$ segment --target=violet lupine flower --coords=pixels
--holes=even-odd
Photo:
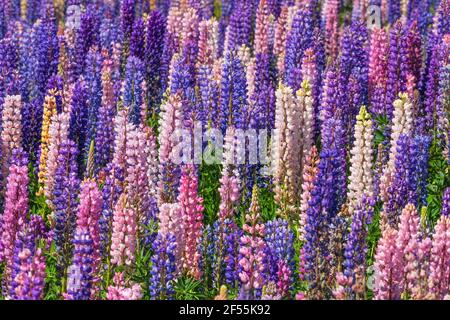
[[[66,300],[87,300],[91,299],[95,269],[95,255],[94,242],[87,228],[81,226],[76,229],[73,240],[74,252],[71,266],[68,268],[67,293],[63,294]]]
[[[320,298],[323,294],[328,295],[326,281],[329,272],[326,259],[329,259],[329,248],[328,247],[331,242],[329,231],[330,226],[340,209],[345,199],[345,182],[346,178],[344,172],[346,172],[345,165],[344,133],[342,127],[341,121],[333,119],[327,119],[323,125],[322,142],[324,147],[320,154],[320,161],[318,167],[319,171],[311,195],[308,208],[306,212],[305,243],[305,266],[306,278],[309,282],[311,287],[311,297]]]
[[[159,10],[153,10],[148,17],[146,27],[144,57],[144,61],[146,73],[147,93],[148,97],[147,97],[149,108],[154,115],[158,110],[161,97],[161,84],[162,76],[160,75],[165,31],[165,19]]]
[[[429,297],[433,299],[443,299],[450,293],[450,265],[448,262],[450,259],[449,247],[450,249],[450,217],[446,215],[442,214],[435,227],[431,252],[431,257],[429,279]],[[448,207],[444,210],[448,211]]]
[[[387,224],[383,229],[381,238],[378,242],[375,256],[374,269],[374,299],[379,300],[399,300],[401,296],[401,291],[400,284],[402,276],[402,265],[398,258],[396,242],[398,231]]]
[[[15,149],[13,157],[15,159],[9,168],[9,174],[7,178],[3,213],[0,219],[1,232],[0,235],[0,261],[6,262],[6,266],[11,266],[13,261],[13,254],[15,242],[17,238],[17,234],[21,228],[21,225],[25,222],[29,207],[28,200],[28,187],[29,179],[28,174],[27,159],[22,149]],[[6,274],[10,273],[7,269]]]
[[[84,233],[87,230],[89,238],[92,243],[91,247],[92,251],[92,260],[93,275],[95,275],[98,271],[101,256],[100,253],[100,230],[99,221],[102,209],[102,196],[95,181],[91,179],[86,179],[81,183],[80,200],[76,220],[76,229],[80,230]]]
[[[321,96],[321,100],[319,113],[319,117],[322,126],[326,119],[335,118],[338,110],[339,92],[338,73],[339,69],[336,64],[330,64],[325,72],[325,76],[323,82],[323,86]]]
[[[44,236],[41,232],[44,225],[41,216],[33,216],[29,222],[23,222],[21,229],[17,234],[15,243],[13,264],[11,267],[11,280],[9,286],[9,298],[16,300],[41,300],[43,297],[46,273],[45,257],[42,249],[37,246],[37,241]]]
[[[54,222],[53,238],[55,243],[58,256],[57,264],[61,272],[67,266],[71,252],[71,247],[67,245],[72,239],[78,205],[78,194],[80,182],[78,178],[77,157],[78,151],[74,142],[70,140],[61,141],[61,143],[57,159],[57,165],[54,177],[54,185],[52,191],[52,200],[54,208],[53,218]]]
[[[103,200],[102,205],[102,212],[99,221],[100,229],[101,251],[103,257],[109,252],[111,228],[113,212],[117,202],[124,189],[124,179],[123,170],[114,163],[109,163],[104,171],[106,176],[102,191],[102,196]]]
[[[393,25],[401,16],[401,0],[389,0],[388,2],[387,0],[388,6],[388,20],[389,24]]]
[[[131,207],[128,201],[126,193],[122,193],[114,209],[112,220],[111,246],[110,251],[111,261],[112,265],[123,266],[121,265],[130,266],[134,263],[137,244],[137,212],[135,208]]]
[[[124,39],[125,42],[129,41],[132,33],[133,25],[135,18],[135,1],[133,0],[123,0],[121,6],[121,12],[120,16],[121,20],[121,26],[122,32]]]
[[[125,281],[123,272],[119,272],[114,275],[113,281],[114,285],[110,285],[108,288],[107,297],[108,300],[138,300],[142,299],[143,294],[142,293],[142,289],[140,285],[136,283],[132,282]]]
[[[365,295],[366,277],[365,273],[367,265],[366,264],[368,227],[371,223],[374,210],[374,201],[372,197],[363,195],[360,200],[354,211],[350,231],[348,235],[347,241],[344,247],[344,259],[343,266],[344,270],[336,276],[339,285],[337,289],[334,293],[335,297],[339,299],[363,299]]]
[[[248,0],[243,0],[234,4],[234,7],[230,17],[229,25],[228,25],[226,33],[225,46],[225,52],[232,52],[238,49],[243,45],[249,45],[250,41],[253,17],[253,5],[252,1]]]
[[[174,286],[174,282],[176,274],[176,253],[175,253],[177,245],[175,235],[168,233],[164,235],[159,232],[153,244],[153,251],[154,253],[151,258],[152,264],[150,271],[150,276],[149,291],[151,299],[154,300],[173,299],[175,293]]]
[[[2,157],[1,164],[2,177],[6,177],[8,173],[7,171],[10,164],[10,158],[12,155],[12,149],[21,148],[22,144],[21,117],[21,96],[5,96],[2,112],[1,123],[1,153]]]
[[[139,58],[132,56],[131,55],[128,59],[125,71],[125,79],[122,90],[123,94],[123,106],[130,109],[129,118],[130,116],[130,121],[136,125],[139,125],[143,119],[141,119],[141,107],[143,103],[142,84],[144,80],[144,66],[142,62]]]
[[[294,278],[295,269],[294,252],[294,232],[289,228],[288,221],[280,218],[272,221],[268,221],[265,225],[265,233],[264,238],[267,247],[266,254],[269,275],[269,279],[276,282],[279,288],[276,292],[282,297],[288,297]]]
[[[260,211],[257,186],[255,184],[252,194],[252,199],[249,211],[245,216],[245,222],[243,226],[244,235],[242,235],[240,239],[239,260],[239,277],[244,290],[252,297],[257,297],[264,284],[265,279],[264,278],[265,267],[264,263],[265,255],[265,249],[266,245],[264,240],[265,228],[264,224],[260,224]]]
[[[131,35],[130,40],[130,56],[133,56],[143,61],[144,57],[145,43],[145,39],[144,35],[145,33],[145,29],[144,20],[141,18],[135,20],[133,26]]]
[[[113,121],[116,111],[116,100],[113,81],[113,61],[107,57],[103,60],[102,75],[101,73],[102,89],[102,100],[98,112],[97,124],[95,136],[95,157],[96,167],[100,169],[104,167],[112,160],[112,156],[114,139]]]
[[[292,88],[295,92],[299,89],[302,82],[302,78],[301,65],[303,58],[306,49],[310,48],[312,44],[313,34],[312,10],[308,7],[303,7],[297,11],[293,19],[291,28],[286,41],[285,73],[285,80],[287,85]]]
[[[356,118],[357,120],[354,131],[354,145],[350,152],[351,156],[350,163],[350,173],[347,198],[349,202],[349,213],[352,214],[356,206],[362,199],[362,195],[364,194],[368,197],[374,197],[373,186],[373,170],[372,170],[374,145],[373,147],[373,126],[370,114],[367,111],[365,106],[362,106],[358,115]]]
[[[444,191],[444,192],[442,200],[442,209],[441,214],[445,216],[450,216],[450,187],[447,187]]]
[[[199,255],[198,248],[200,243],[202,230],[203,210],[203,198],[199,196],[197,192],[198,186],[198,179],[195,169],[192,165],[188,165],[183,168],[180,184],[180,189],[178,197],[178,202],[180,203],[185,227],[186,234],[183,251],[183,269],[189,274],[199,279],[201,275],[199,267],[200,253]]]
[[[78,150],[78,165],[80,176],[84,171],[85,166],[84,161],[84,157],[87,153],[86,146],[88,145],[87,143],[88,103],[88,94],[85,82],[82,80],[80,80],[75,83],[73,90],[70,106],[70,115],[71,113],[69,132],[69,138],[76,143]]]
[[[247,125],[248,110],[247,95],[247,84],[244,66],[238,57],[230,53],[226,53],[222,67],[220,99],[219,113],[220,121],[220,128],[224,134],[228,126],[233,126],[239,129],[245,129]]]

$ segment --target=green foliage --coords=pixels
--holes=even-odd
[[[212,224],[216,219],[219,210],[220,200],[220,196],[219,191],[220,183],[219,179],[221,175],[221,166],[217,164],[213,164],[209,165],[205,164],[202,164],[199,171],[199,194],[203,197],[204,211],[204,224]]]
[[[208,291],[201,281],[186,276],[182,276],[175,282],[175,299],[180,300],[198,300],[209,299],[213,298],[212,292]]]

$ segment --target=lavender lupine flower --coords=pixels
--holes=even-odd
[[[76,161],[78,152],[75,143],[70,140],[64,140],[61,143],[57,159],[57,165],[54,177],[54,185],[52,191],[52,200],[54,208],[53,218],[54,222],[53,238],[56,246],[56,250],[58,254],[58,259],[57,263],[61,270],[68,264],[71,248],[70,244],[73,234],[75,224],[76,212],[78,205],[78,194],[80,182],[78,178],[78,170]]]
[[[265,249],[266,245],[264,239],[263,240],[265,229],[264,224],[260,223],[260,211],[257,186],[255,185],[253,189],[251,205],[250,206],[249,212],[245,217],[245,222],[243,226],[244,235],[240,238],[239,261],[239,277],[244,290],[252,297],[257,297],[264,284],[265,279],[264,278],[265,267],[264,263],[265,255]]]
[[[94,242],[88,230],[88,228],[79,226],[75,232],[73,240],[74,249],[74,253],[71,266],[68,269],[68,275],[67,292],[64,296],[66,300],[87,300],[91,299],[94,276],[95,255]]]
[[[29,222],[24,222],[18,234],[15,243],[13,264],[11,267],[11,280],[9,290],[9,298],[16,300],[41,300],[43,297],[45,281],[45,257],[42,249],[38,247],[37,243],[39,239],[45,236],[41,232],[44,226],[41,216],[33,216]]]
[[[143,103],[142,84],[144,80],[144,66],[142,62],[139,58],[132,56],[131,55],[128,59],[125,71],[125,79],[122,90],[123,98],[123,105],[130,110],[129,116],[131,122],[138,126],[141,122],[141,108]]]
[[[333,219],[338,213],[345,199],[345,164],[344,134],[341,121],[333,119],[327,119],[324,124],[324,129],[322,135],[325,148],[321,150],[320,157],[319,168],[317,179],[311,192],[311,198],[309,202],[309,206],[306,212],[307,219],[306,220],[305,234],[306,242],[304,246],[305,250],[305,263],[306,279],[309,281],[311,288],[310,292],[311,296],[317,298],[323,295],[328,295],[325,282],[329,271],[325,262],[329,257],[328,246],[331,240],[328,232]]]
[[[158,110],[159,104],[161,97],[161,82],[162,78],[160,74],[161,70],[161,66],[165,31],[165,20],[163,15],[157,10],[153,10],[150,14],[147,20],[145,38],[144,61],[146,73],[147,93],[148,97],[147,97],[149,108],[155,114]]]
[[[264,237],[267,247],[267,261],[269,275],[269,279],[279,284],[278,294],[283,297],[289,296],[289,291],[294,279],[293,275],[295,274],[294,247],[294,232],[289,228],[288,221],[280,218],[272,221],[268,221],[265,225],[265,233]]]
[[[333,292],[336,298],[341,299],[362,299],[365,297],[366,285],[366,257],[368,249],[367,244],[368,227],[371,223],[374,209],[374,201],[372,197],[366,197],[364,194],[361,198],[354,211],[349,234],[344,249],[344,253],[343,272],[337,275],[338,288]]]
[[[372,168],[374,147],[373,146],[373,135],[372,120],[364,105],[362,106],[358,115],[355,127],[354,140],[354,145],[351,151],[351,158],[350,173],[348,189],[349,189],[347,197],[349,202],[349,211],[351,215],[356,206],[362,199],[362,195],[364,194],[368,197],[374,197],[373,186],[373,172]]]
[[[312,10],[308,7],[303,7],[297,11],[293,19],[291,28],[286,41],[285,73],[286,78],[285,80],[287,85],[290,86],[295,92],[299,89],[302,82],[301,64],[306,49],[310,48],[312,44],[313,34]]]
[[[149,290],[151,299],[155,300],[164,299],[173,299],[175,293],[174,286],[174,282],[176,274],[176,263],[175,252],[177,245],[176,240],[174,235],[170,233],[164,234],[159,233],[153,243],[153,256],[151,257],[152,265],[150,272],[150,277]]]
[[[18,232],[21,228],[21,225],[25,222],[29,207],[28,200],[28,185],[29,181],[27,163],[27,159],[22,149],[15,149],[13,156],[14,160],[9,167],[9,174],[7,178],[4,207],[3,213],[0,219],[1,232],[0,235],[0,261],[5,262],[7,267],[12,265],[13,253],[14,247]],[[6,270],[5,274],[7,275],[10,271]]]

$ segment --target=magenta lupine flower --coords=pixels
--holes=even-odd
[[[92,241],[93,257],[93,274],[95,275],[98,270],[101,256],[100,251],[100,228],[99,221],[102,210],[102,195],[95,181],[91,179],[86,179],[81,183],[80,202],[77,215],[76,224],[77,230],[87,230]]]
[[[396,243],[398,233],[399,232],[387,224],[382,231],[382,235],[378,243],[377,250],[375,255],[374,270],[375,271],[374,278],[374,298],[377,300],[398,300],[401,296],[401,288],[400,284],[402,280],[402,268],[401,261],[397,252],[398,249]]]
[[[13,149],[20,148],[22,143],[21,106],[21,96],[17,95],[18,96],[6,96],[4,99],[4,103],[2,111],[1,124],[1,153],[2,157],[1,162],[2,177],[6,178],[8,168],[10,164],[10,159]]]
[[[389,51],[387,36],[385,29],[377,29],[372,30],[370,41],[369,70],[369,91],[370,111],[376,114],[385,114],[387,110],[385,110],[385,100],[387,80],[388,50]]]
[[[1,228],[0,239],[0,261],[5,262],[6,266],[11,266],[13,257],[14,246],[18,232],[26,219],[28,212],[29,205],[28,202],[28,186],[29,180],[28,173],[27,160],[22,159],[18,159],[17,163],[12,163],[9,169],[9,173],[6,184],[5,200],[3,213],[0,217],[0,224]],[[9,273],[7,269],[6,274]]]
[[[142,293],[142,289],[140,285],[136,283],[130,281],[130,282],[125,281],[123,272],[119,272],[115,274],[113,279],[114,285],[110,285],[108,288],[107,297],[108,300],[138,300],[142,299],[143,294]]]
[[[203,214],[203,198],[199,196],[197,192],[198,186],[198,181],[195,169],[192,165],[188,165],[183,168],[180,184],[180,189],[178,197],[178,201],[181,207],[183,217],[185,237],[183,252],[183,268],[188,274],[193,276],[198,279],[200,278],[201,274],[199,266],[200,257],[200,253],[198,250],[201,240],[203,224],[202,226]]]
[[[436,299],[444,299],[450,292],[450,217],[442,214],[435,227],[431,252],[431,258],[429,280],[429,298]]]
[[[325,47],[326,49],[327,55],[333,58],[337,57],[339,46],[339,31],[338,27],[339,23],[339,0],[326,0],[323,5],[322,10],[322,18],[325,22],[325,35],[326,43]]]
[[[111,260],[111,264],[119,266],[124,265],[129,266],[133,265],[135,258],[135,254],[137,243],[137,214],[136,209],[130,206],[127,195],[126,193],[122,193],[115,207],[113,214],[111,240],[111,246],[110,250]]]
[[[265,267],[264,263],[265,255],[265,243],[263,239],[264,233],[264,224],[260,223],[260,210],[258,196],[258,190],[255,184],[253,189],[251,205],[249,211],[245,216],[245,222],[243,226],[244,235],[241,237],[240,242],[241,246],[239,250],[239,277],[243,287],[244,291],[252,297],[255,297],[264,284],[264,275]]]

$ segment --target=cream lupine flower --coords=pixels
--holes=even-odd
[[[358,203],[361,201],[363,194],[372,197],[374,192],[373,187],[373,167],[372,169],[374,147],[373,142],[373,125],[370,114],[367,111],[365,106],[362,106],[357,117],[357,121],[355,125],[354,141],[354,145],[351,150],[349,188],[347,197],[349,202],[349,213],[352,214]]]
[[[16,148],[20,148],[22,144],[21,107],[21,98],[20,94],[15,96],[6,96],[4,102],[2,113],[2,120],[1,125],[2,123],[1,140],[0,138],[2,151],[1,153],[2,157],[0,162],[2,166],[3,177],[6,178],[7,173],[9,165],[9,160],[12,154],[12,150]]]

